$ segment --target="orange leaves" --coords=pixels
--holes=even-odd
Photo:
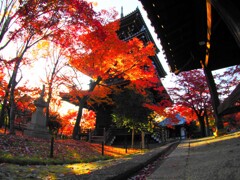
[[[5,93],[4,92],[5,87],[7,86],[5,81],[4,80],[4,75],[5,77],[4,71],[2,66],[0,64],[0,97],[3,97]]]
[[[104,28],[95,31],[88,34],[82,35],[79,39],[82,43],[84,49],[78,54],[72,55],[70,61],[71,65],[75,67],[80,71],[94,79],[100,76],[104,81],[105,81],[111,78],[124,78],[125,80],[129,80],[135,83],[140,82],[141,85],[146,84],[150,82],[155,83],[157,82],[157,78],[154,67],[152,61],[149,57],[155,54],[152,42],[145,46],[139,39],[135,38],[126,42],[119,39],[116,32],[119,27],[119,22],[115,21],[104,26]]]
[[[149,57],[155,55],[154,45],[151,43],[145,45],[141,40],[134,38],[128,41],[121,41],[116,33],[119,27],[119,20],[108,24],[101,28],[86,34],[83,34],[77,38],[81,43],[81,50],[76,53],[71,53],[69,57],[71,65],[81,72],[89,76],[95,81],[100,78],[101,79],[92,91],[78,91],[78,95],[82,98],[87,96],[89,97],[87,101],[88,105],[99,103],[112,103],[111,99],[107,96],[110,94],[122,84],[122,82],[127,82],[128,88],[136,90],[147,98],[147,94],[146,89],[155,87],[157,91],[161,89],[156,87],[162,86],[158,77],[152,61]]]
[[[95,129],[96,119],[96,115],[94,111],[85,109],[84,108],[83,113],[80,125],[81,129],[93,129],[91,130]]]
[[[77,116],[78,112],[74,110],[69,110],[67,114],[61,117],[61,126],[60,131],[65,135],[71,135],[72,131],[73,133],[73,129]],[[83,109],[83,112],[80,125],[81,129],[95,129],[96,120],[96,116],[95,112],[91,110]]]
[[[0,67],[0,82],[2,82],[4,78],[5,74],[4,73],[4,69],[2,65]]]
[[[117,42],[119,41],[117,35],[115,31],[116,31],[118,27],[116,24],[118,23],[112,23],[110,24],[105,26],[103,30],[99,29],[91,33],[84,35],[83,35],[78,39],[83,43],[83,47],[82,51],[77,54],[72,55],[71,58],[70,63],[80,71],[94,79],[99,75],[103,76],[111,66],[114,66],[115,62],[114,58],[115,58],[117,51],[121,49],[119,46],[121,45]],[[118,48],[115,47],[117,46]]]
[[[62,117],[63,121],[66,121],[68,124],[67,120],[68,121],[75,119],[77,115],[77,111],[71,110],[69,110],[67,114]]]
[[[167,101],[163,101],[165,100],[161,101],[161,103],[154,104],[150,103],[145,103],[144,106],[145,107],[155,112],[160,115],[165,116],[167,116],[168,115],[165,110],[168,106],[169,108],[169,104],[171,104]]]
[[[16,87],[15,94],[15,100],[18,111],[19,110],[23,112],[27,112],[28,111],[33,112],[35,109],[34,100],[39,96],[38,89],[39,88],[29,88],[25,86],[21,86],[17,88]]]
[[[73,130],[73,124],[77,116],[77,111],[71,110],[70,110],[66,113],[68,114],[63,115],[61,118],[61,127],[60,129],[61,133],[68,136],[71,135],[71,134]]]

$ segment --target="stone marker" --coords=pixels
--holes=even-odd
[[[28,125],[26,130],[24,132],[25,135],[34,137],[39,138],[50,139],[51,135],[50,136],[49,131],[46,125],[46,117],[43,111],[44,108],[47,107],[47,103],[45,102],[43,98],[44,96],[45,87],[43,84],[43,88],[39,98],[38,99],[34,101],[34,105],[36,106],[36,110],[32,115],[31,121]]]

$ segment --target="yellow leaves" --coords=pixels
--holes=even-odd
[[[31,54],[33,57],[33,59],[46,58],[49,56],[50,56],[49,48],[50,49],[51,49],[50,47],[51,43],[49,41],[43,40],[39,42],[38,42],[36,46],[31,50]]]
[[[40,49],[48,49],[50,45],[50,42],[45,40],[40,41],[37,45],[37,48]]]
[[[98,2],[92,2],[92,5],[96,7],[97,5],[98,7]]]

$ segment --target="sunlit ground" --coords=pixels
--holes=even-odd
[[[128,156],[130,157],[125,157],[108,160],[105,160],[87,163],[64,164],[62,165],[33,165],[21,166],[13,164],[6,164],[4,163],[0,164],[0,171],[5,171],[9,172],[9,173],[10,178],[13,174],[13,180],[14,176],[20,178],[49,179],[47,180],[53,179],[57,179],[70,175],[78,175],[89,174],[94,171],[99,169],[106,168],[110,166],[115,165],[124,161],[131,159],[132,157]],[[111,154],[116,154],[113,152],[111,152]],[[120,154],[120,150],[119,148],[119,152]],[[118,153],[117,156],[119,156]]]
[[[237,132],[236,132],[224,135],[217,137],[213,136],[204,138],[196,139],[194,139],[190,140],[191,146],[192,147],[196,147],[201,146],[206,144],[206,140],[208,145],[209,144],[220,142],[223,142],[227,140],[238,138],[240,138],[240,131],[239,131]]]
[[[116,158],[122,157],[127,155],[143,153],[144,151],[145,150],[135,149],[127,149],[127,153],[125,148],[121,148],[110,146],[104,146],[104,155],[110,156]],[[100,154],[102,151],[102,146],[99,146],[99,144],[94,144],[91,146],[93,146],[95,150],[97,150]]]
[[[48,141],[34,138],[30,138],[22,135],[21,133],[15,136],[4,136],[4,131],[5,130],[1,129],[0,150],[1,156],[7,159],[13,160],[15,162],[13,164],[5,163],[0,163],[0,179],[24,179],[28,178],[37,179],[58,179],[70,175],[74,175],[88,174],[96,170],[104,168],[117,164],[133,157],[134,155],[144,153],[144,150],[136,149],[129,149],[121,148],[109,146],[104,146],[104,156],[102,156],[102,144],[92,144],[87,142],[75,141],[70,139],[68,140],[55,140],[54,147],[54,158],[49,158],[49,145],[50,145]],[[52,162],[52,160],[56,160],[56,162],[67,161],[87,162],[88,163],[71,163],[59,165],[18,165],[18,160],[24,160],[28,162],[32,162],[31,159],[36,160],[47,162]],[[93,160],[96,159],[92,162],[88,162]]]

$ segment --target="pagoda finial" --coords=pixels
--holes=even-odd
[[[121,17],[122,19],[124,15],[123,14],[123,6],[121,6]]]

